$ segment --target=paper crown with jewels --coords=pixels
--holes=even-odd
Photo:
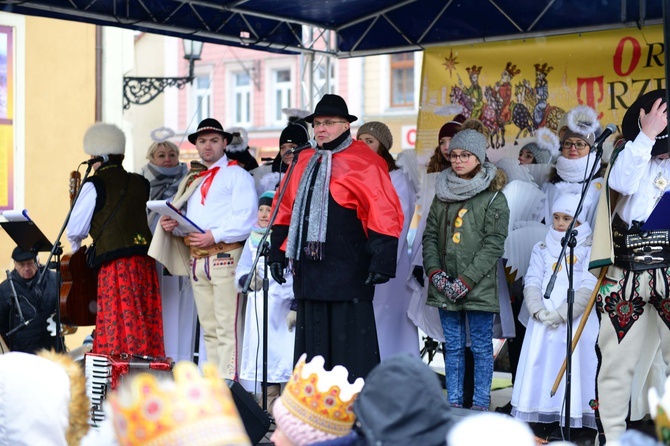
[[[466,70],[469,76],[474,74],[478,75],[480,74],[483,67],[482,66],[478,66],[474,65],[471,67],[466,67]]]
[[[277,413],[277,403],[275,403],[275,417],[280,428],[290,437],[293,433],[286,422],[287,418],[297,421],[309,428],[337,437],[346,435],[351,429],[356,418],[353,409],[353,403],[363,387],[364,379],[358,378],[352,385],[348,380],[348,372],[346,368],[341,366],[335,366],[330,372],[324,369],[324,358],[316,355],[308,364],[304,353],[295,367],[292,375],[281,396],[280,401],[281,412],[285,412],[282,416]]]
[[[219,376],[216,366],[212,364],[204,364],[202,377],[196,365],[190,362],[181,361],[173,369],[174,380],[158,381],[155,376],[147,373],[138,374],[130,383],[130,387],[122,387],[118,393],[110,395],[109,400],[113,413],[113,422],[119,443],[123,446],[139,445],[156,446],[183,444],[202,446],[226,445],[233,446],[247,446],[251,444],[236,407],[230,390]]]

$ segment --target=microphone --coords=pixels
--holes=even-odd
[[[306,149],[312,148],[316,148],[317,147],[317,143],[314,139],[310,139],[307,143],[304,144],[289,150],[288,152],[292,154],[295,154],[300,152]]]
[[[101,155],[103,156],[98,156],[85,161],[80,164],[83,164],[92,165],[99,162],[105,163],[109,160],[109,156],[107,155]]]
[[[599,148],[610,135],[614,133],[618,130],[615,124],[609,123],[611,124],[608,124],[599,137],[595,140],[593,145],[591,151],[593,151],[597,148]]]

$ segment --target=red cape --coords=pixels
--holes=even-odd
[[[369,229],[378,233],[398,238],[402,230],[404,217],[400,202],[389,175],[387,165],[382,158],[361,141],[354,141],[347,149],[333,155],[330,193],[338,204],[344,208],[355,209],[366,233]],[[275,221],[277,225],[290,225],[291,214],[301,178],[310,159],[315,153],[314,148],[301,152],[282,201]],[[276,207],[277,193],[272,205]],[[285,180],[282,180],[281,188]]]

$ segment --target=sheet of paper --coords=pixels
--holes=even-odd
[[[147,208],[154,212],[155,212],[162,216],[166,215],[175,220],[179,223],[178,229],[183,233],[188,233],[197,232],[204,233],[205,231],[175,208],[168,200],[152,200],[147,202]]]
[[[31,221],[28,215],[27,210],[7,210],[2,213],[3,217],[8,221]]]

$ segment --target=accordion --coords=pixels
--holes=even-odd
[[[91,404],[89,424],[93,427],[98,427],[104,419],[104,412],[102,407],[108,391],[114,390],[127,378],[141,372],[148,372],[154,374],[170,373],[175,363],[169,358],[155,357],[148,357],[137,355],[124,354],[114,355],[104,355],[92,353],[85,353],[85,362],[86,392]]]

